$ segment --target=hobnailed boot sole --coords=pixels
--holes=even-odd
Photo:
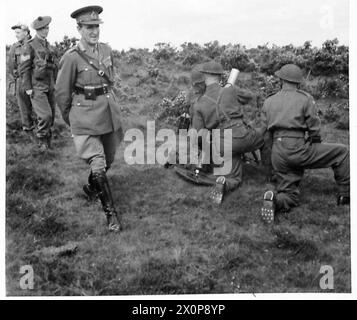
[[[118,215],[115,211],[114,213],[110,212],[112,213],[106,213],[108,231],[113,232],[118,232],[123,230],[122,225],[119,218],[118,219]]]
[[[209,197],[214,204],[220,205],[223,201],[224,194],[225,188],[225,179],[224,177],[220,177],[218,178],[217,178],[215,186],[212,188],[210,192]]]
[[[275,210],[274,195],[273,191],[268,191],[264,193],[263,205],[261,209],[261,217],[264,223],[270,224],[274,223],[275,215]]]

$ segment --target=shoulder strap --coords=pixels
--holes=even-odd
[[[82,59],[96,70],[98,71],[98,75],[105,78],[109,83],[113,83],[112,82],[110,78],[103,70],[99,68],[91,61],[90,61],[80,48],[79,49],[78,45],[76,51]]]
[[[231,120],[231,119],[226,113],[222,108],[221,110],[220,104],[223,94],[224,90],[223,86],[222,88],[220,88],[219,94],[217,100],[215,100],[212,98],[206,95],[204,95],[204,97],[214,103],[215,105],[217,117],[219,121],[219,125],[221,123],[220,116],[220,112],[222,112],[222,113],[226,119],[227,120]]]

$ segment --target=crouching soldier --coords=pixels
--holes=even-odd
[[[70,15],[76,19],[81,39],[78,44],[65,53],[60,62],[60,67],[56,85],[56,100],[65,122],[70,125],[75,147],[79,157],[86,161],[90,167],[90,172],[88,180],[88,184],[84,185],[83,189],[87,196],[91,198],[99,197],[106,217],[109,231],[118,231],[122,229],[121,216],[115,208],[106,173],[114,160],[116,149],[122,138],[122,129],[120,108],[112,89],[114,82],[114,74],[112,54],[111,48],[107,44],[99,43],[99,26],[102,22],[98,15],[104,10],[99,6],[89,6],[77,10]]]
[[[223,67],[218,63],[211,61],[201,65],[200,70],[204,77],[205,87],[205,92],[194,105],[192,127],[198,131],[202,129],[206,129],[211,132],[214,129],[219,129],[220,133],[219,137],[212,135],[212,154],[221,155],[224,166],[231,167],[230,173],[223,174],[216,179],[216,184],[210,193],[210,197],[213,202],[220,204],[223,199],[224,192],[232,190],[240,186],[242,182],[242,154],[254,151],[264,146],[264,140],[262,134],[247,124],[244,120],[243,110],[242,105],[248,102],[254,96],[249,91],[234,86],[222,87],[219,85],[223,71]],[[224,131],[228,129],[232,132],[232,139],[224,139]],[[232,154],[225,154],[224,150],[232,150]]]
[[[349,204],[350,196],[350,182],[349,149],[343,144],[321,143],[320,130],[320,121],[316,113],[314,100],[309,94],[298,89],[298,85],[302,82],[303,78],[301,69],[297,65],[287,64],[274,74],[282,80],[282,90],[267,98],[263,107],[263,126],[273,135],[272,164],[277,181],[276,190],[269,190],[264,195],[264,202],[261,212],[263,220],[269,223],[273,222],[276,213],[290,210],[291,208],[299,205],[299,185],[305,169],[311,169],[332,167],[338,188],[337,205]]]

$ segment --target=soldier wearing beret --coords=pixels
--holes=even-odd
[[[11,46],[9,53],[9,57],[8,61],[9,71],[12,76],[15,83],[15,90],[17,101],[19,107],[21,118],[23,131],[32,135],[32,130],[34,129],[34,125],[32,115],[32,106],[30,97],[26,93],[23,87],[22,83],[22,79],[19,72],[20,60],[23,48],[26,43],[31,37],[29,28],[24,24],[18,23],[10,28],[15,31],[16,37],[18,41]]]
[[[32,22],[32,28],[36,30],[36,35],[24,45],[20,59],[21,61],[19,71],[22,78],[22,86],[26,93],[31,99],[32,105],[37,117],[37,127],[36,134],[40,149],[44,151],[51,147],[51,127],[53,126],[55,114],[54,87],[55,76],[57,69],[54,52],[47,40],[49,29],[49,25],[51,21],[51,17],[47,16],[41,16]]]
[[[310,94],[298,89],[299,84],[303,81],[302,71],[297,65],[287,64],[275,73],[282,80],[282,90],[267,98],[263,106],[263,128],[271,134],[273,139],[272,156],[272,163],[277,181],[276,190],[270,190],[265,193],[261,213],[263,221],[272,223],[276,213],[289,211],[291,208],[299,205],[299,185],[305,169],[327,168],[332,167],[338,188],[337,205],[349,204],[350,196],[350,180],[349,149],[343,144],[321,143],[320,128],[320,121],[316,113],[314,100]]]
[[[118,231],[122,230],[121,216],[115,208],[106,173],[114,160],[116,149],[122,138],[122,129],[120,107],[112,88],[114,81],[114,73],[112,51],[108,45],[99,42],[99,26],[102,22],[99,16],[103,9],[99,6],[90,6],[79,9],[72,13],[71,17],[76,19],[81,39],[78,44],[65,53],[60,62],[60,68],[56,83],[56,100],[65,122],[70,126],[74,143],[78,156],[84,160],[90,167],[90,173],[88,179],[88,184],[84,185],[83,190],[89,198],[99,197],[106,217],[109,231]]]
[[[198,131],[202,129],[221,129],[221,137],[216,141],[212,139],[212,153],[223,154],[223,149],[232,150],[232,155],[225,155],[223,160],[226,165],[231,164],[231,171],[228,175],[221,176],[216,179],[216,185],[212,190],[210,194],[211,200],[216,203],[222,203],[224,192],[232,190],[238,187],[242,181],[242,155],[247,152],[251,152],[264,146],[263,136],[256,130],[245,123],[242,106],[253,98],[253,94],[247,90],[239,88],[235,86],[229,86],[222,88],[219,83],[223,72],[223,67],[217,62],[211,61],[201,65],[200,72],[204,75],[204,79],[206,88],[204,93],[198,100],[194,107],[192,127]],[[224,139],[223,133],[225,129],[232,129],[232,139]]]

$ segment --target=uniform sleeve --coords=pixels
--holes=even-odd
[[[65,54],[62,58],[59,64],[59,70],[55,86],[55,96],[56,102],[61,112],[64,121],[70,126],[69,117],[69,113],[71,108],[72,98],[72,93],[75,82],[76,76],[76,64],[74,59],[69,55]]]
[[[197,130],[198,131],[204,128],[204,121],[201,112],[195,108],[192,109],[194,109],[193,111],[192,128]]]
[[[308,99],[304,109],[305,113],[305,119],[307,127],[310,137],[316,136],[320,136],[320,120],[317,114],[314,99],[310,96]]]
[[[21,51],[19,68],[19,72],[22,77],[22,86],[25,91],[32,89],[32,70],[33,66],[34,52],[32,48],[29,44],[25,44],[22,49]]]
[[[16,46],[12,45],[9,51],[8,56],[7,62],[9,74],[12,74],[10,75],[15,76],[14,73],[16,67],[14,63],[15,63],[15,58],[14,60],[15,52],[15,47]]]
[[[268,132],[268,123],[267,112],[268,102],[265,100],[260,114],[261,130],[262,133]]]
[[[250,102],[254,97],[254,96],[253,92],[248,89],[237,87],[239,86],[234,86],[235,93],[237,97],[237,100],[242,104],[246,104]]]

